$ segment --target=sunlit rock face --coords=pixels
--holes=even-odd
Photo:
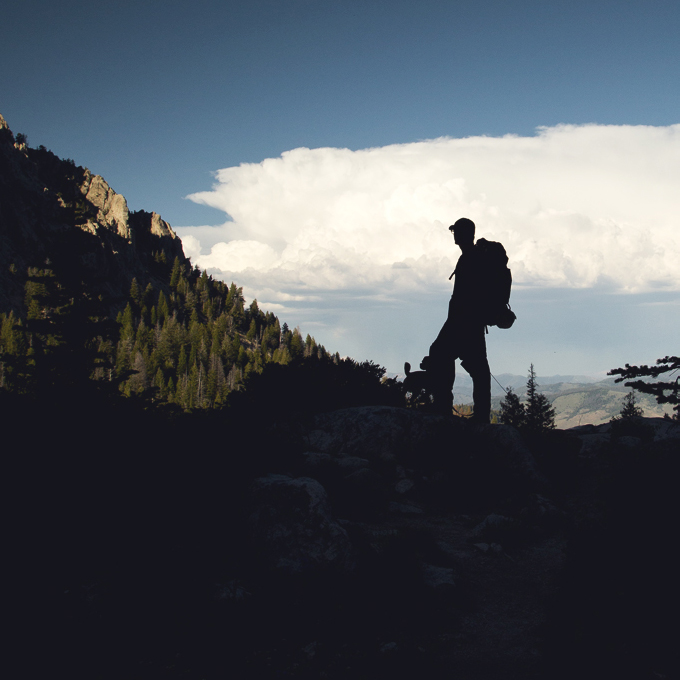
[[[110,229],[126,240],[131,241],[131,232],[129,224],[129,212],[125,198],[111,189],[108,184],[100,175],[92,175],[87,169],[85,180],[79,187],[88,202],[98,210],[94,220],[88,219],[84,228],[92,233],[96,233],[96,226],[104,226]]]
[[[157,213],[140,211],[130,213],[125,197],[111,188],[104,178],[70,161],[59,158],[43,147],[32,149],[20,135],[16,137],[0,115],[0,310],[20,309],[23,297],[23,279],[28,267],[44,267],[49,260],[50,266],[79,277],[91,292],[117,297],[126,295],[134,277],[140,285],[160,283],[157,261],[161,253],[170,266],[177,256],[183,263],[186,259],[180,240],[169,225]]]

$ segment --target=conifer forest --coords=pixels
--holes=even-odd
[[[309,335],[303,338],[299,329],[291,330],[271,313],[260,310],[256,300],[247,306],[241,288],[218,281],[176,258],[170,266],[163,251],[154,254],[157,275],[166,276],[167,285],[159,289],[148,283],[143,289],[133,277],[125,306],[113,320],[107,317],[104,303],[82,291],[69,290],[47,266],[29,268],[25,283],[24,314],[2,313],[0,343],[0,388],[22,394],[33,393],[44,383],[54,385],[81,380],[81,386],[90,381],[115,385],[122,395],[146,398],[153,403],[175,404],[184,409],[208,409],[224,405],[230,392],[238,390],[251,373],[260,374],[267,363],[284,365],[300,361],[342,363],[338,354],[331,355]]]

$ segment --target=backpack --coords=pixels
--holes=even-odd
[[[495,326],[505,329],[510,328],[516,319],[516,315],[512,312],[509,303],[512,281],[511,271],[507,266],[508,259],[505,249],[501,243],[479,238],[476,242],[474,248],[479,257],[483,271],[480,275],[484,282],[482,317],[486,326]]]

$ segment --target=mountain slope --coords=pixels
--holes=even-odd
[[[391,402],[392,395],[383,395],[383,368],[370,362],[359,363],[330,354],[309,335],[303,337],[299,329],[291,330],[273,314],[259,309],[256,299],[247,307],[241,289],[216,280],[192,266],[172,228],[155,213],[129,212],[125,198],[114,191],[103,178],[42,148],[29,148],[21,134],[15,137],[0,116],[0,390],[56,400],[87,400],[93,391],[139,397],[145,404],[168,404],[187,410],[223,407],[247,379],[266,373],[247,390],[261,400],[273,400],[272,408],[315,410],[359,403]]]
[[[101,293],[110,298],[125,296],[134,277],[143,285],[158,278],[154,271],[154,253],[163,253],[170,264],[177,257],[183,263],[188,262],[183,252],[180,239],[156,213],[129,212],[125,198],[111,189],[104,179],[69,160],[63,160],[43,147],[30,149],[20,135],[17,140],[0,114],[0,310],[18,309],[24,296],[22,277],[11,276],[10,270],[24,273],[29,266],[42,266],[47,258],[60,271],[60,275],[81,280],[94,295]]]

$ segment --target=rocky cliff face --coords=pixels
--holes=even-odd
[[[157,213],[130,212],[124,197],[114,191],[102,177],[76,165],[73,161],[60,159],[45,148],[32,149],[15,137],[0,114],[0,309],[16,308],[22,300],[22,275],[29,266],[43,266],[46,260],[66,274],[78,279],[95,291],[114,298],[127,293],[133,276],[143,285],[155,279],[154,264],[161,257],[170,263],[178,256],[182,262],[186,260],[180,240],[168,224]]]

